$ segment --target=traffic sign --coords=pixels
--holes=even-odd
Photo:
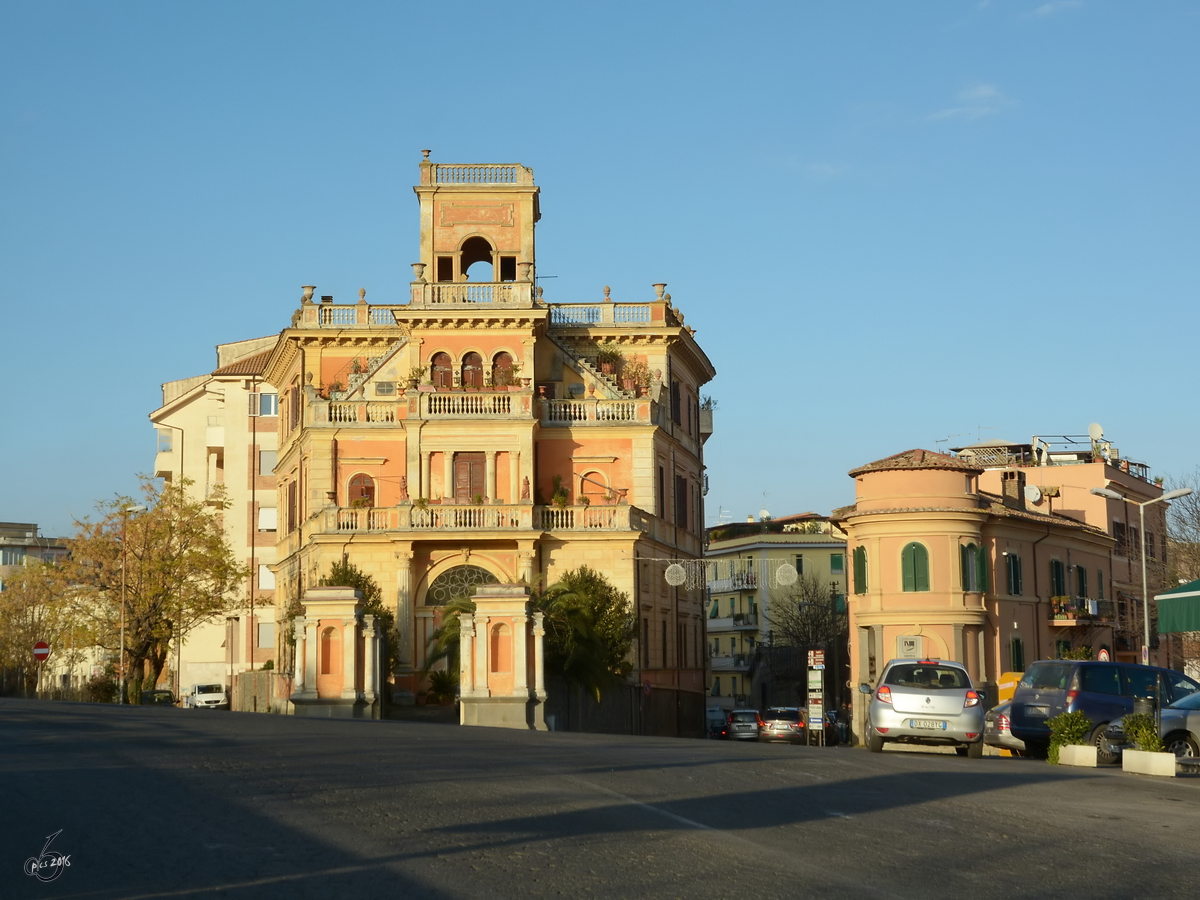
[[[1109,651],[1105,648],[1101,648],[1098,654],[1097,659],[1102,662],[1106,662],[1109,661],[1110,657]]]
[[[643,682],[643,692],[646,697],[650,696],[652,687],[650,682],[647,680]]]
[[[35,660],[39,662],[45,661],[50,656],[50,647],[45,641],[37,641],[33,648],[33,655]]]
[[[824,667],[824,650],[810,650],[808,653],[808,667]]]

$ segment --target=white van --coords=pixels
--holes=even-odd
[[[223,684],[210,683],[192,685],[185,699],[185,707],[199,709],[229,709],[229,700]]]

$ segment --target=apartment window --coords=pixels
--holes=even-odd
[[[278,395],[274,393],[248,393],[248,414],[253,417],[260,416],[278,416]]]
[[[964,591],[988,591],[987,566],[986,548],[976,546],[973,542],[960,546],[962,585]]]
[[[273,507],[269,508],[263,507],[259,507],[258,514],[257,530],[260,532],[276,532],[278,525],[278,510]]]
[[[1075,566],[1076,598],[1085,598],[1088,596],[1087,571],[1083,566]]]
[[[268,566],[259,564],[258,569],[258,588],[261,590],[273,590],[276,586],[276,580],[274,572]]]
[[[853,571],[854,589],[855,594],[866,594],[868,590],[867,573],[867,560],[865,547],[859,546],[853,550],[853,563],[854,567]]]
[[[1008,594],[1014,596],[1021,596],[1023,593],[1023,580],[1022,563],[1021,559],[1018,555],[1009,553],[1006,557],[1006,563],[1008,587]]]
[[[274,622],[267,623],[259,622],[257,628],[257,648],[270,649],[275,647],[275,639],[276,627]]]
[[[1128,547],[1126,529],[1125,524],[1114,520],[1112,524],[1112,535],[1116,541],[1116,551],[1119,555],[1128,556]]]
[[[844,574],[844,553],[833,553],[830,557],[830,570],[832,575],[840,575]]]
[[[0,549],[0,565],[9,566],[17,566],[24,565],[26,560],[26,551],[24,548],[9,547]]]
[[[680,382],[672,380],[670,388],[671,415],[673,423],[681,424],[681,399]]]
[[[721,680],[720,676],[715,676],[713,680],[713,688],[712,686],[711,696],[717,697],[721,696]]]
[[[290,390],[288,403],[289,409],[290,430],[294,430],[299,426],[301,417],[300,398],[300,391],[298,386],[293,386]]]
[[[297,524],[297,502],[298,496],[297,483],[293,481],[288,483],[287,490],[287,529],[289,533],[295,531]]]
[[[173,452],[173,431],[169,429],[157,429],[157,436],[158,440],[157,449],[160,453]]]
[[[649,623],[648,618],[643,618],[643,634],[642,645],[643,667],[648,669],[650,664],[649,657]]]
[[[1097,599],[1102,600],[1104,599],[1104,573],[1102,569],[1097,569]]]
[[[675,524],[686,528],[688,524],[687,508],[688,504],[688,493],[687,480],[686,476],[675,475],[675,490],[674,494],[675,508]]]
[[[736,608],[736,601],[734,597],[729,597],[729,615],[731,616],[735,614]]]
[[[1050,565],[1051,595],[1055,597],[1067,596],[1066,573],[1065,566],[1060,560],[1052,559]]]
[[[1072,641],[1068,640],[1056,640],[1055,644],[1056,648],[1056,659],[1065,659],[1072,649]]]
[[[1154,532],[1148,530],[1145,532],[1146,552],[1148,559],[1156,559],[1155,548],[1155,537]]]
[[[661,624],[661,650],[662,654],[661,659],[661,665],[663,668],[667,668],[667,623],[664,619]]]
[[[795,567],[798,575],[804,575],[803,555],[798,553],[795,557]]]
[[[1012,637],[1010,644],[1010,671],[1017,672],[1025,672],[1025,655],[1023,641],[1020,637]]]
[[[658,492],[657,515],[664,520],[666,519],[666,498],[665,475],[664,467],[661,464],[658,468]]]
[[[258,476],[268,476],[273,474],[277,461],[277,451],[273,450],[261,450],[259,453]]]
[[[928,551],[923,545],[917,542],[912,542],[904,547],[902,551],[902,590],[907,592],[930,591]]]
[[[1128,542],[1129,549],[1134,556],[1139,555],[1141,550],[1140,535],[1138,527],[1130,525],[1127,529],[1129,537]]]

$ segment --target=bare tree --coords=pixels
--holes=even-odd
[[[1200,467],[1183,477],[1170,479],[1167,489],[1190,488],[1194,493],[1170,502],[1167,519],[1169,547],[1168,559],[1169,581],[1172,586],[1178,583],[1200,579]]]
[[[813,575],[806,574],[800,577],[790,591],[781,598],[774,599],[767,617],[777,644],[804,648],[830,645],[837,635],[846,634],[848,623],[844,609],[834,615],[831,605],[831,587]]]

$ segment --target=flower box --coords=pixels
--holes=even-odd
[[[1125,772],[1166,777],[1176,777],[1176,754],[1168,752],[1153,752],[1127,749],[1122,752],[1122,767]]]
[[[1097,768],[1097,748],[1093,745],[1066,745],[1059,748],[1059,764],[1064,765]]]

